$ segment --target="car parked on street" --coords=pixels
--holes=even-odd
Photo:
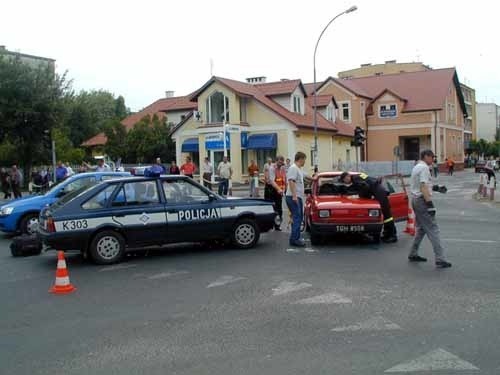
[[[256,245],[262,232],[266,232],[274,227],[276,215],[272,203],[257,199],[226,199],[215,194],[200,184],[185,176],[173,175],[163,175],[156,177],[134,177],[123,179],[106,181],[79,194],[73,199],[62,205],[57,203],[43,210],[40,215],[39,237],[50,247],[59,250],[79,250],[99,264],[109,264],[119,262],[127,251],[144,247],[157,246],[170,243],[188,242],[227,241],[239,248],[250,248]]]
[[[314,178],[311,188],[305,190],[308,194],[305,205],[305,220],[306,228],[310,233],[312,245],[320,243],[327,237],[344,234],[369,234],[375,242],[379,242],[383,225],[383,217],[380,205],[375,199],[360,198],[358,191],[341,183],[339,179],[341,172],[323,172]],[[388,191],[392,214],[396,221],[407,220],[409,203],[404,180],[401,175],[390,175],[383,178],[381,182]],[[356,172],[349,172],[353,175],[360,174]]]
[[[44,194],[36,195],[32,195],[8,202],[0,207],[0,231],[11,233],[33,234],[37,231],[39,214],[42,208],[55,202],[62,197],[69,193],[86,186],[91,186],[108,179],[115,179],[119,177],[123,177],[130,176],[130,173],[124,172],[89,172],[74,175],[51,187],[49,191]]]

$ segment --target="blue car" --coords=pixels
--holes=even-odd
[[[42,208],[53,203],[62,197],[69,193],[82,188],[94,185],[102,181],[122,177],[130,176],[129,172],[91,172],[89,173],[83,173],[74,175],[53,186],[48,192],[42,195],[32,195],[6,203],[0,207],[0,231],[8,233],[14,233],[33,234],[37,231],[39,214]]]
[[[164,175],[156,178],[148,177],[136,177],[107,181],[82,192],[65,202],[66,198],[42,210],[40,217],[39,236],[47,246],[59,250],[79,250],[99,264],[109,264],[119,262],[127,251],[137,248],[162,245],[170,243],[189,242],[226,241],[239,248],[251,248],[258,242],[260,233],[269,231],[274,227],[276,215],[272,203],[257,199],[227,199],[216,195],[198,183],[185,176]]]

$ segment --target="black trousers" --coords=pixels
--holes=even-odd
[[[271,196],[271,199],[274,203],[274,209],[277,214],[281,220],[279,221],[282,221],[283,217],[283,207],[282,209],[283,203],[283,195],[278,193],[275,189],[271,187],[272,191],[270,192]],[[275,225],[275,228],[280,228],[280,225]]]
[[[394,221],[392,214],[389,200],[387,191],[379,184],[372,186],[372,193],[375,198],[379,203],[384,217],[384,224],[383,235],[386,236],[396,235],[396,229]],[[392,220],[385,222],[390,219]]]
[[[273,199],[273,192],[276,190],[270,184],[266,184],[265,186],[264,193],[264,199],[267,200],[272,201]]]

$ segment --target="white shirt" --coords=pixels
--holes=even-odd
[[[295,163],[288,169],[287,174],[287,182],[291,180],[295,181],[296,187],[296,194],[298,198],[304,198],[304,174],[300,167],[298,167]],[[286,194],[288,196],[292,196],[292,191],[291,189],[287,189]]]
[[[430,195],[432,195],[432,179],[429,167],[424,161],[419,161],[414,167],[411,174],[410,186],[412,197],[417,198],[423,195],[420,189],[422,183],[426,184]]]
[[[210,162],[206,163],[203,163],[202,166],[202,173],[212,173],[212,166]]]
[[[70,166],[66,166],[67,174],[69,176],[70,176],[74,175],[74,171],[73,170]]]
[[[220,177],[226,179],[230,179],[231,177],[232,168],[230,163],[228,162],[224,163],[223,160],[221,163],[220,161],[218,168],[218,172]]]

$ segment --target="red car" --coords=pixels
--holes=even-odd
[[[337,234],[369,234],[375,242],[379,242],[383,225],[383,217],[380,205],[375,199],[365,199],[358,196],[358,191],[339,182],[340,172],[324,172],[315,177],[312,183],[311,189],[305,190],[308,195],[305,206],[305,219],[306,227],[310,232],[312,244],[320,244],[325,237]],[[390,175],[382,178],[381,182],[388,192],[393,216],[396,221],[407,220],[409,202],[404,181],[401,175]],[[357,172],[349,172],[353,175],[360,174]]]

